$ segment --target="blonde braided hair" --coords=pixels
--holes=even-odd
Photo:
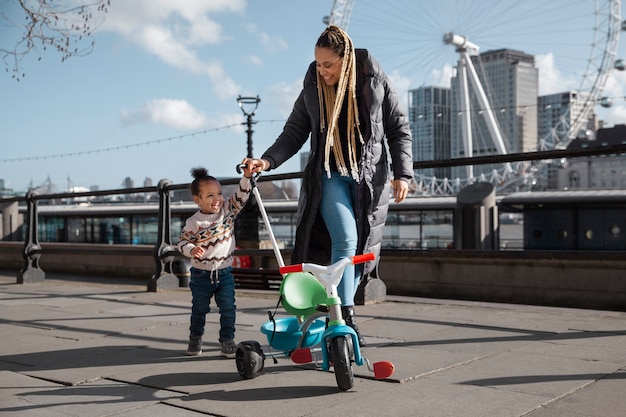
[[[356,97],[356,60],[354,47],[352,41],[346,32],[337,26],[331,25],[320,35],[315,47],[326,47],[336,52],[342,59],[342,67],[337,86],[325,84],[318,70],[317,77],[318,98],[320,105],[320,131],[324,131],[326,121],[328,121],[328,129],[326,134],[324,167],[330,179],[331,174],[330,165],[330,154],[332,149],[337,168],[342,176],[350,175],[358,182],[359,176],[356,142],[357,132],[360,144],[364,143],[360,130]],[[338,121],[346,93],[348,94],[347,115],[348,166],[343,154],[338,125]],[[334,146],[335,142],[339,146]]]

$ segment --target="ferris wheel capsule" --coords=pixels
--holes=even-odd
[[[607,97],[602,97],[600,100],[600,104],[602,107],[609,108],[613,105],[611,98]]]
[[[590,129],[582,129],[580,130],[579,130],[576,136],[577,139],[584,140],[594,140],[595,138],[595,133]]]
[[[623,59],[617,59],[614,63],[614,68],[620,71],[622,71],[626,69],[626,64],[625,64]]]

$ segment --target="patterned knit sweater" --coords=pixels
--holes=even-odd
[[[233,255],[236,245],[234,231],[235,219],[249,199],[251,189],[250,178],[242,177],[237,191],[227,200],[218,214],[204,214],[199,210],[187,219],[180,236],[177,246],[181,254],[191,258],[192,266],[199,269],[213,271],[232,266],[233,260]],[[192,257],[191,252],[195,246],[202,246],[205,252],[201,259]]]

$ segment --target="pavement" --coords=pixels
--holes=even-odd
[[[186,357],[191,293],[186,289],[148,293],[145,284],[117,279],[101,280],[85,277],[49,276],[40,284],[17,284],[13,273],[0,273],[0,416],[41,417],[75,416],[86,417],[121,416],[143,417],[242,416],[336,416],[521,417],[623,417],[626,413],[626,312],[603,311],[388,296],[385,302],[357,307],[358,324],[368,343],[362,354],[372,362],[390,359],[397,370],[389,379],[376,380],[366,366],[354,366],[355,383],[351,391],[339,391],[333,374],[310,365],[295,365],[286,357],[266,358],[264,374],[250,381],[239,378],[234,360],[220,357],[217,337],[219,314],[209,313],[202,356]],[[267,347],[267,338],[258,329],[277,304],[276,292],[237,291],[237,341],[256,340]]]

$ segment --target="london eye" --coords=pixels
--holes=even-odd
[[[543,0],[512,1],[508,0],[441,0],[434,2],[355,0],[335,0],[326,22],[347,28],[356,45],[367,47],[381,63],[401,94],[422,86],[450,87],[452,75],[461,73],[468,64],[467,89],[474,89],[474,100],[464,101],[479,108],[457,108],[458,116],[467,115],[466,128],[481,119],[486,133],[472,136],[471,131],[462,132],[467,156],[471,156],[472,147],[491,148],[496,155],[519,151],[502,139],[501,132],[507,130],[505,119],[495,113],[507,111],[491,92],[488,77],[472,77],[472,62],[479,70],[482,64],[480,51],[511,49],[529,54],[542,64],[540,68],[538,94],[545,95],[571,91],[576,92],[577,102],[549,122],[550,126],[537,133],[534,150],[564,149],[574,139],[585,134],[594,117],[594,108],[611,106],[610,99],[603,96],[603,90],[611,71],[624,69],[623,61],[616,58],[621,26],[621,0],[569,0],[547,2]],[[442,178],[417,173],[416,178],[419,191],[424,194],[455,194],[466,185],[479,181],[491,182],[499,189],[521,189],[531,187],[542,168],[528,163],[502,164],[491,171],[475,176],[471,168],[458,177]]]

